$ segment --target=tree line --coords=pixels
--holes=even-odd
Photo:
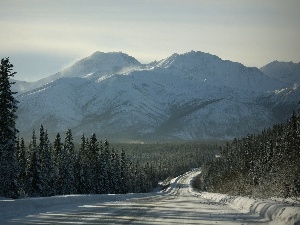
[[[212,149],[215,149],[216,145],[183,143],[179,144],[109,144],[107,140],[103,141],[98,141],[95,133],[88,138],[82,135],[80,145],[76,149],[73,139],[71,129],[68,129],[63,140],[58,132],[53,144],[50,142],[47,132],[41,124],[38,138],[34,130],[32,136],[27,147],[23,138],[17,139],[16,146],[16,155],[18,168],[16,196],[21,197],[31,197],[60,195],[77,194],[106,194],[110,193],[117,194],[147,192],[158,186],[159,181],[162,181],[168,178],[177,176],[195,167],[201,166],[207,158],[212,156]],[[115,147],[121,149],[121,151],[116,150]],[[124,152],[129,152],[129,157]]]
[[[227,143],[221,150],[221,156],[207,163],[203,166],[202,175],[202,188],[208,191],[226,193],[237,195],[245,195],[259,197],[263,198],[267,197],[300,198],[300,116],[294,111],[291,117],[286,124],[278,124],[256,135],[252,134],[240,139],[234,139],[232,143]]]
[[[153,188],[157,182],[154,171],[150,164],[140,165],[137,163],[133,163],[127,158],[124,149],[120,153],[109,146],[108,141],[98,141],[94,133],[89,139],[82,135],[82,141],[78,150],[75,149],[71,130],[69,128],[66,134],[63,142],[59,133],[57,135],[52,145],[48,138],[47,131],[41,126],[38,141],[34,130],[27,149],[22,138],[17,143],[16,151],[17,151],[19,189],[18,191],[21,196],[46,196],[76,194],[99,194],[110,193],[147,192]]]

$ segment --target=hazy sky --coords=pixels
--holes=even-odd
[[[165,58],[174,53],[184,53],[192,50],[207,52],[228,60],[240,62],[247,66],[253,66],[260,67],[274,60],[300,62],[300,0],[147,0],[23,0],[0,0],[0,58],[9,56],[16,72],[16,79],[31,81],[54,74],[72,63],[97,51],[109,52],[114,51],[122,51],[134,57],[142,63],[147,63]]]

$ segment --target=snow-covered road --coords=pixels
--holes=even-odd
[[[0,224],[224,224],[222,225],[231,224],[269,224],[268,219],[260,217],[260,214],[254,214],[236,209],[229,204],[222,203],[222,201],[209,200],[202,195],[193,191],[190,186],[190,182],[193,177],[199,173],[199,170],[194,170],[183,175],[175,179],[167,191],[147,194],[106,195],[74,196],[59,196],[47,198],[23,199],[12,201],[0,200]]]

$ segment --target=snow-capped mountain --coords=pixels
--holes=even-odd
[[[75,64],[49,77],[45,78],[39,81],[42,82],[47,83],[62,77],[66,78],[75,77],[79,77],[83,78],[92,79],[98,78],[112,74],[121,74],[130,71],[142,65],[134,58],[124,53],[120,52],[114,52],[104,53],[98,51],[90,56],[75,62]]]
[[[284,62],[274,61],[270,63],[259,69],[264,73],[264,74],[274,79],[284,82],[288,84],[299,84],[300,82],[300,63],[286,62]]]
[[[283,99],[276,90],[285,90],[285,84],[269,77],[256,68],[248,68],[239,63],[223,60],[216,56],[205,53],[193,51],[185,54],[175,54],[163,60],[147,65],[143,65],[134,58],[123,53],[103,53],[97,52],[90,56],[77,62],[72,66],[39,82],[42,86],[18,96],[19,106],[17,123],[22,136],[29,137],[34,127],[37,131],[42,123],[52,137],[58,132],[64,132],[70,127],[75,136],[81,136],[83,132],[88,135],[94,132],[101,138],[106,138],[116,141],[142,141],[193,140],[203,138],[229,138],[244,135],[251,132],[258,132],[265,128],[288,118],[291,111],[298,104],[291,102],[288,92]]]
[[[31,90],[41,87],[41,86],[52,82],[60,78],[70,78],[75,77],[86,78],[92,80],[97,79],[115,74],[121,74],[137,68],[141,66],[141,63],[134,58],[124,53],[120,52],[110,52],[106,53],[97,51],[90,56],[77,61],[71,66],[53,75],[46,77],[35,82],[18,81],[14,88],[20,94],[24,93]]]

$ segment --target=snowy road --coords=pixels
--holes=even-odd
[[[224,204],[210,201],[199,196],[194,195],[190,187],[190,181],[199,171],[195,170],[177,178],[173,184],[164,192],[145,194],[109,195],[87,196],[70,196],[68,202],[61,203],[58,197],[54,197],[41,199],[29,200],[17,200],[5,209],[0,208],[0,213],[7,213],[0,215],[2,220],[0,224],[80,224],[224,224],[268,224],[266,220],[254,214],[243,213]],[[6,205],[0,202],[1,208]],[[9,207],[14,211],[9,211]]]

